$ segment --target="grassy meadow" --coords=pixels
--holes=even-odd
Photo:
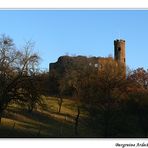
[[[75,134],[75,129],[74,131],[75,124],[75,120],[77,113],[77,107],[74,100],[67,99],[63,99],[63,102],[60,113],[58,111],[59,107],[57,98],[55,97],[47,97],[43,96],[44,101],[46,107],[40,108],[42,107],[39,107],[33,110],[34,111],[30,113],[26,110],[28,109],[23,108],[19,105],[14,104],[10,104],[4,114],[1,122],[0,131],[0,137],[91,137],[95,137],[94,133],[88,129],[88,126],[86,125],[84,120],[87,116],[87,112],[84,110],[81,111],[79,120],[78,131],[78,135]]]

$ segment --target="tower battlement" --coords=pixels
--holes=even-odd
[[[118,42],[125,42],[125,40],[121,39],[117,39],[113,41],[115,42],[113,43]]]

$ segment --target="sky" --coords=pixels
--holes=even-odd
[[[106,57],[110,55],[114,56],[114,39],[124,39],[126,42],[126,63],[131,69],[135,69],[139,67],[143,67],[148,70],[148,10],[0,10],[0,34],[5,34],[13,39],[18,49],[22,47],[25,43],[27,41],[31,40],[35,42],[34,52],[38,53],[41,58],[40,63],[40,68],[44,70],[48,70],[49,63],[56,62],[59,56],[66,55],[74,56],[72,55],[97,56]]]

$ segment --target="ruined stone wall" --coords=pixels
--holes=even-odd
[[[100,57],[94,57],[78,56],[74,57],[68,56],[63,56],[59,57],[57,62],[53,63],[50,63],[49,67],[49,71],[55,70],[60,74],[64,74],[65,70],[70,68],[73,64],[74,63],[86,63],[86,65],[97,67],[99,71],[106,63],[111,63],[115,62],[121,66],[122,68],[123,66],[123,73],[126,77],[126,66],[125,49],[125,40],[115,40],[114,43],[114,59],[111,57],[104,57],[106,58]]]

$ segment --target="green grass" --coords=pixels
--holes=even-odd
[[[80,122],[79,125],[78,130],[79,134],[76,136],[75,133],[74,128],[75,118],[77,114],[77,108],[76,104],[74,100],[67,99],[63,99],[63,103],[62,106],[61,111],[59,114],[58,109],[59,107],[57,98],[53,97],[43,97],[45,101],[47,107],[43,109],[38,107],[38,108],[31,113],[27,112],[28,111],[24,109],[18,105],[14,104],[11,104],[8,108],[2,119],[2,122],[0,128],[0,137],[76,137],[91,137],[95,136],[92,131],[89,130],[84,124]],[[83,110],[80,115],[80,121],[84,117],[86,117],[87,113]]]

